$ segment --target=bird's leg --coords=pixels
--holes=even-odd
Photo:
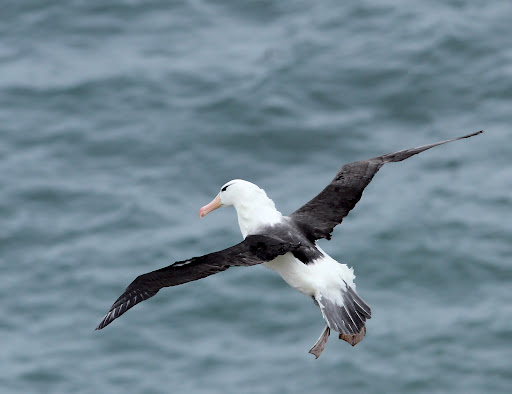
[[[314,345],[308,352],[314,355],[316,359],[320,356],[324,349],[327,341],[330,334],[330,330],[329,326],[326,326],[321,335],[317,341]]]

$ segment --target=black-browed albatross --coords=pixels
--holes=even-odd
[[[438,145],[478,135],[481,131],[464,136],[432,144],[404,150],[344,165],[338,171],[331,183],[313,199],[288,216],[282,215],[275,207],[274,203],[261,188],[247,181],[236,179],[225,184],[213,201],[200,209],[198,216],[202,217],[222,206],[235,206],[239,224],[244,239],[241,243],[220,251],[178,262],[164,268],[137,277],[113,305],[96,329],[102,329],[138,303],[153,296],[162,288],[194,281],[225,270],[233,266],[250,266],[260,264],[278,272],[289,285],[306,295],[311,297],[320,310],[327,325],[320,337],[310,351],[317,359],[323,351],[331,330],[338,332],[339,337],[353,346],[362,340],[366,333],[365,321],[371,318],[371,308],[358,295],[355,290],[353,269],[336,261],[324,252],[315,242],[321,238],[330,239],[333,230],[354,207],[360,199],[365,188],[383,165],[390,162],[398,162]]]

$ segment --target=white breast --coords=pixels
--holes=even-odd
[[[322,257],[309,264],[304,264],[290,253],[280,256],[273,260],[262,265],[279,273],[288,284],[299,291],[308,296],[314,296],[321,293],[334,301],[339,301],[341,306],[341,290],[346,291],[346,284],[355,289],[353,269],[344,264],[339,263],[324,252],[318,248],[323,255]]]

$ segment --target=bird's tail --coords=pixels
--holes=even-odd
[[[363,339],[366,333],[366,328],[365,326],[366,320],[371,318],[371,309],[366,302],[361,299],[352,287],[346,285],[346,290],[341,290],[341,298],[336,297],[336,299],[330,298],[320,292],[314,297],[316,302],[320,308],[323,317],[330,329],[339,332],[339,338],[344,340],[354,346]]]

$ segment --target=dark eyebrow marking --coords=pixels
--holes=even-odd
[[[233,184],[227,184],[229,185],[225,185],[221,190],[221,192],[227,191],[225,190],[231,185]]]

